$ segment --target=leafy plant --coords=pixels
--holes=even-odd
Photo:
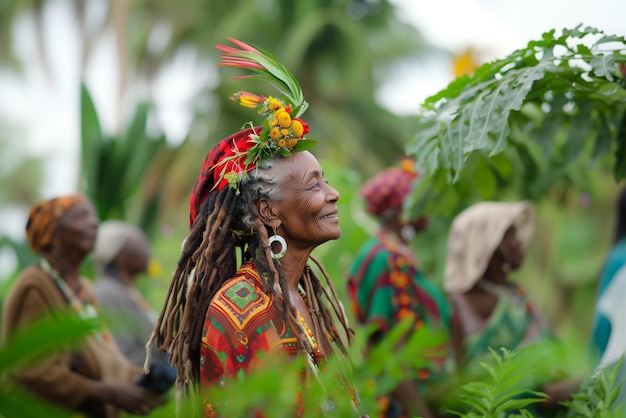
[[[575,182],[584,183],[586,170],[611,152],[615,152],[614,175],[617,180],[626,177],[626,81],[626,41],[623,37],[606,35],[599,29],[578,27],[557,33],[553,30],[543,34],[542,39],[529,42],[526,48],[518,50],[506,57],[483,65],[473,75],[457,78],[445,89],[426,99],[422,107],[424,116],[407,148],[408,155],[414,156],[424,172],[412,195],[408,210],[415,211],[428,207],[439,213],[451,211],[468,199],[492,199],[500,188],[512,186],[528,197],[539,197],[556,185]]]
[[[148,133],[147,126],[149,107],[145,102],[137,105],[133,118],[126,131],[118,136],[106,137],[101,129],[97,111],[87,88],[83,85],[81,89],[81,168],[84,181],[81,187],[92,200],[101,219],[120,219],[131,220],[129,201],[141,190],[142,182],[159,185],[169,174],[169,168],[179,148],[175,149],[168,147],[166,139],[163,135],[152,136]],[[137,199],[138,205],[136,223],[150,236],[156,225],[159,205],[163,188],[156,186],[144,193],[143,199]],[[147,180],[147,176],[157,176],[156,179]],[[150,170],[156,164],[158,169]]]
[[[482,381],[470,382],[461,387],[460,400],[470,408],[469,412],[463,413],[450,411],[458,416],[466,418],[498,418],[508,416],[533,417],[533,414],[526,409],[527,406],[544,401],[548,397],[545,394],[525,388],[519,388],[518,380],[524,376],[523,370],[525,366],[524,362],[520,360],[520,354],[524,350],[512,351],[502,348],[500,356],[495,350],[489,348],[495,362],[493,366],[486,363],[480,363],[491,377],[492,382]]]
[[[623,365],[623,357],[613,367],[609,367],[594,375],[587,379],[582,385],[578,393],[574,394],[572,400],[563,404],[570,410],[568,418],[619,418],[625,416],[626,410],[623,404],[614,405],[624,382],[617,380]]]
[[[98,330],[102,326],[99,322],[79,319],[74,312],[68,312],[46,317],[36,321],[16,332],[6,341],[0,345],[0,391],[0,417],[26,417],[43,416],[55,418],[67,418],[70,414],[40,400],[35,396],[8,382],[12,373],[22,367],[34,364],[46,356],[53,354],[77,343],[89,334]]]

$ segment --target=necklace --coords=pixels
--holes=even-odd
[[[305,332],[305,335],[313,351],[309,354],[311,358],[315,365],[318,365],[321,358],[322,354],[319,348],[318,344],[312,331],[309,327],[301,313],[297,310],[297,316],[299,321]]]
[[[40,266],[47,275],[51,277],[68,302],[71,307],[82,320],[95,320],[101,323],[101,331],[97,334],[97,337],[108,343],[111,342],[111,337],[105,327],[103,321],[97,308],[97,301],[89,295],[84,293],[82,286],[78,293],[72,290],[68,284],[64,281],[60,275],[50,264],[46,259],[40,259]]]

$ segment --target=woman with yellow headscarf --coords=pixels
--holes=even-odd
[[[93,250],[98,230],[99,221],[91,202],[80,193],[44,201],[31,208],[26,228],[26,235],[33,251],[42,256],[39,262],[27,268],[20,274],[3,304],[2,327],[2,339],[5,341],[36,320],[51,317],[57,313],[72,312],[85,320],[98,318],[97,301],[88,280],[81,275],[80,270],[83,260]],[[20,369],[13,376],[16,383],[48,402],[70,411],[78,412],[90,417],[115,418],[123,411],[142,415],[149,412],[160,400],[156,395],[134,383],[142,374],[141,368],[134,366],[124,357],[103,327],[100,333],[88,336],[79,346],[70,347]]]

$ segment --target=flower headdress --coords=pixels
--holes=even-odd
[[[248,123],[252,130],[248,137],[248,143],[234,150],[232,156],[223,159],[218,165],[221,178],[225,178],[230,186],[236,188],[240,180],[256,165],[278,154],[288,156],[293,152],[304,151],[315,145],[317,141],[303,137],[308,133],[308,124],[299,118],[308,108],[308,104],[304,99],[300,85],[294,77],[272,53],[257,46],[253,47],[233,38],[227,38],[240,49],[218,44],[217,48],[223,52],[222,59],[217,65],[244,68],[255,74],[233,77],[237,79],[257,79],[269,81],[281,92],[283,97],[262,96],[241,90],[230,97],[243,106],[254,109],[263,117],[261,130],[254,128],[252,122]],[[238,167],[233,170],[232,161],[239,161]],[[240,163],[243,158],[243,167]]]
[[[246,107],[256,109],[263,119],[262,126],[254,126],[252,122],[245,124],[246,128],[219,142],[205,157],[200,174],[190,197],[190,224],[192,224],[201,206],[212,190],[222,191],[227,186],[238,189],[240,183],[253,168],[276,155],[288,156],[293,152],[304,151],[315,145],[317,141],[304,138],[308,131],[308,124],[299,118],[309,106],[304,99],[301,88],[294,77],[273,54],[259,47],[254,47],[233,38],[227,38],[239,48],[220,45],[216,47],[223,52],[222,59],[217,65],[245,68],[254,74],[234,77],[238,79],[257,79],[269,81],[282,93],[282,98],[261,96],[244,91],[237,92],[231,98]]]

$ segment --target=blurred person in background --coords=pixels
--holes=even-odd
[[[612,247],[604,264],[598,285],[592,334],[592,345],[594,349],[594,353],[600,367],[606,366],[617,361],[626,351],[626,300],[626,188],[619,195],[616,207],[616,228]]]
[[[444,290],[449,294],[461,325],[465,366],[473,367],[490,358],[489,348],[498,352],[502,347],[512,351],[542,341],[552,340],[554,336],[541,312],[531,300],[523,287],[510,280],[509,274],[521,267],[534,233],[535,223],[535,209],[533,203],[525,202],[483,202],[477,203],[464,210],[455,217],[450,228],[444,275]],[[540,390],[550,396],[544,405],[552,406],[569,398],[579,385],[579,379],[564,379],[560,376],[547,376],[544,382],[540,382]]]
[[[613,244],[603,267],[599,282],[593,316],[593,325],[591,341],[594,358],[597,363],[597,372],[614,366],[626,353],[626,216],[626,189],[622,189],[617,200],[616,208],[616,226]],[[616,403],[626,403],[626,365],[622,364],[616,379],[616,384],[621,384]]]
[[[136,286],[136,282],[143,274],[147,273],[150,259],[150,246],[144,232],[138,227],[125,221],[110,220],[100,223],[93,258],[97,272],[94,290],[104,313],[112,317],[109,321],[112,334],[119,348],[131,362],[142,367],[146,358],[146,346],[156,322],[156,315]]]
[[[175,368],[169,365],[166,354],[153,347],[148,358],[146,346],[156,323],[156,314],[136,286],[136,280],[148,271],[150,256],[150,245],[143,231],[138,227],[127,222],[116,220],[108,220],[100,224],[93,257],[99,275],[94,284],[94,290],[109,324],[114,339],[123,354],[135,365],[142,366],[146,363],[150,370],[149,377],[153,380],[150,389],[159,394],[164,393],[173,385],[176,375]]]
[[[428,366],[417,372],[417,379],[409,378],[402,381],[391,394],[381,399],[382,417],[395,417],[421,416],[426,418],[437,416],[435,408],[429,405],[426,397],[429,385],[454,371],[456,359],[460,354],[459,338],[452,338],[455,333],[459,335],[449,304],[441,290],[423,275],[413,249],[408,246],[415,234],[427,228],[428,220],[424,215],[409,219],[403,218],[403,203],[410,191],[412,182],[418,177],[412,160],[404,158],[399,167],[391,167],[384,170],[365,183],[359,191],[365,202],[365,211],[376,217],[380,226],[375,235],[366,242],[356,256],[349,273],[348,285],[352,306],[356,317],[361,324],[375,324],[376,328],[368,341],[369,350],[382,340],[400,322],[408,318],[412,323],[409,334],[404,337],[403,341],[411,337],[412,333],[423,328],[442,332],[445,337],[442,347],[435,347],[433,356],[425,355]]]
[[[4,342],[25,326],[43,317],[53,317],[57,313],[72,311],[82,319],[91,320],[99,318],[98,303],[90,282],[80,274],[80,269],[84,260],[94,247],[98,230],[99,221],[91,202],[80,193],[51,199],[41,202],[31,208],[26,228],[26,233],[31,249],[42,257],[38,263],[27,268],[20,274],[5,300],[2,318],[2,337]],[[161,399],[153,393],[135,383],[142,375],[142,369],[132,365],[119,350],[104,325],[99,333],[89,335],[81,344],[74,346],[19,369],[13,377],[19,384],[40,397],[67,410],[78,412],[90,417],[117,418],[122,410],[137,415],[148,414]]]

